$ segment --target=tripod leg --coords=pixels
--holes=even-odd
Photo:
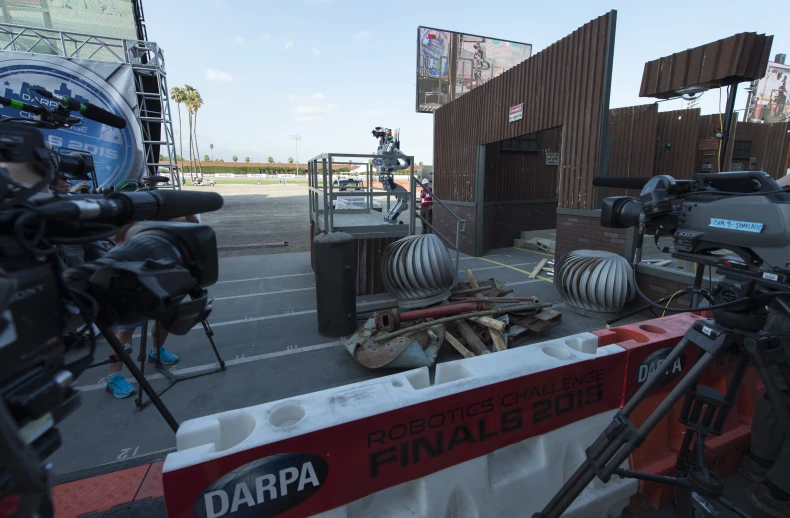
[[[221,357],[215,344],[213,337],[214,333],[209,324],[206,318],[202,322],[205,333],[209,341],[220,366],[220,370],[225,370],[225,362]]]
[[[144,390],[172,430],[175,432],[180,428],[178,423],[169,411],[148,382],[142,375],[138,368],[129,356],[123,349],[123,347],[113,333],[109,330],[105,328],[100,328],[101,333],[113,349],[121,358],[124,364],[138,382],[141,390]]]
[[[140,368],[141,376],[144,376],[145,370],[146,349],[147,333],[148,321],[142,323],[141,330],[140,348],[138,356],[138,360],[140,364]],[[144,408],[143,401],[143,391],[139,389],[137,398],[135,400],[136,407],[138,411],[142,410]]]
[[[649,378],[618,414],[613,422],[587,451],[587,460],[580,466],[541,512],[533,516],[544,518],[559,518],[594,478],[599,475],[606,482],[612,474],[644,440],[644,439],[666,415],[687,389],[694,385],[705,370],[724,347],[725,342],[723,333],[710,345],[702,356],[645,421],[638,430],[627,420],[627,416],[636,408],[647,395],[664,377],[665,373],[659,373]],[[685,336],[666,358],[664,365],[672,365],[692,341]]]

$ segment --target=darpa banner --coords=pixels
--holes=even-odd
[[[39,103],[50,109],[54,101],[39,98],[31,89],[42,88],[60,95],[66,95],[84,103],[91,103],[127,120],[126,129],[116,129],[85,118],[84,123],[76,127],[41,131],[54,149],[67,148],[89,152],[93,155],[99,186],[112,186],[120,180],[126,178],[138,178],[144,170],[144,156],[139,124],[136,118],[136,97],[134,91],[134,78],[131,65],[79,59],[67,59],[62,57],[11,52],[3,52],[0,64],[0,81],[2,85],[2,96],[32,104]],[[4,117],[17,117],[32,119],[33,114],[3,106],[0,111]]]

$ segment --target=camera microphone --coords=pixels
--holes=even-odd
[[[223,197],[217,193],[209,192],[172,192],[158,190],[126,193],[117,192],[105,197],[97,195],[71,196],[64,199],[58,198],[53,201],[47,200],[37,208],[37,212],[47,219],[67,223],[81,221],[95,221],[119,224],[142,220],[169,220],[194,214],[210,212],[220,209],[223,204]]]
[[[593,177],[593,185],[597,187],[607,187],[640,190],[645,186],[650,179],[650,177]]]
[[[66,96],[57,95],[42,88],[30,88],[35,92],[46,98],[57,101],[64,108],[73,111],[77,111],[87,118],[115,128],[122,129],[126,127],[126,120],[110,112],[90,103],[83,103],[76,99]]]

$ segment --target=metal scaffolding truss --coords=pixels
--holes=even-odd
[[[175,159],[176,151],[166,76],[164,55],[160,47],[154,42],[116,38],[9,24],[0,24],[0,51],[13,51],[112,62],[122,64],[130,64],[134,73],[137,103],[136,114],[143,139],[147,175],[162,174],[171,178],[169,186],[180,189]],[[159,162],[157,153],[167,156],[167,160]]]

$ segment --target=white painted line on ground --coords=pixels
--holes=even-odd
[[[252,297],[279,294],[302,291],[315,290],[315,287],[308,287],[306,288],[302,288],[288,289],[276,291],[263,292],[248,294],[221,297],[217,297],[212,300],[216,301]]]
[[[225,362],[226,367],[264,360],[295,354],[303,353],[326,349],[344,344],[343,340],[302,347],[296,347],[279,351],[230,360]],[[187,375],[196,372],[214,369],[217,367],[217,362],[180,369],[171,369],[170,372],[175,375]],[[76,388],[82,391],[87,391],[102,390],[106,388],[106,383],[96,383],[96,384],[81,386]],[[147,380],[151,381],[163,378],[163,374],[158,373],[145,376]],[[133,377],[127,377],[126,381],[130,383],[136,382]]]
[[[290,274],[281,275],[277,276],[265,277],[254,278],[233,280],[220,281],[215,284],[235,283],[242,282],[250,282],[263,280],[302,276],[314,275],[313,271],[308,273]]]

